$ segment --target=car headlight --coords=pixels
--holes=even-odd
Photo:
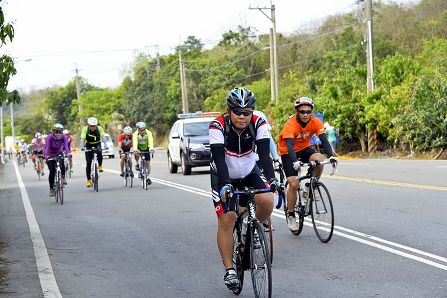
[[[201,149],[205,149],[204,145],[200,143],[192,143],[189,145],[190,149],[196,150]]]

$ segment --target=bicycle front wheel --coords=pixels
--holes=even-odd
[[[272,278],[270,258],[267,243],[262,225],[257,221],[253,221],[251,224],[250,235],[251,239],[250,248],[250,267],[253,286],[255,297],[272,297]]]
[[[235,295],[239,295],[241,293],[243,286],[244,279],[243,256],[243,250],[244,244],[242,243],[240,231],[240,223],[236,222],[233,232],[233,267],[236,271],[237,275],[239,279],[239,287],[236,288],[232,290]]]
[[[331,197],[327,188],[322,182],[317,182],[314,186],[312,191],[311,198],[312,199],[311,206],[311,213],[312,221],[315,232],[317,236],[322,242],[327,243],[331,238],[333,234],[334,224],[334,215],[332,202]]]
[[[58,190],[59,194],[59,200],[61,205],[63,204],[64,198],[64,187],[62,177],[62,173],[63,172],[59,171],[59,183],[58,187],[59,191]]]
[[[270,263],[272,263],[273,259],[273,231],[271,217],[270,217],[267,219],[268,227],[264,227],[265,236],[268,244],[268,247],[270,255]]]
[[[99,189],[98,182],[99,176],[98,172],[98,168],[97,164],[95,164],[94,169],[94,189],[97,193]]]

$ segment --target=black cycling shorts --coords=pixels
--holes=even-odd
[[[293,168],[292,160],[290,158],[288,154],[281,156],[282,163],[284,171],[286,177],[294,176],[298,175],[297,171]],[[310,158],[314,153],[318,153],[318,151],[314,148],[310,146],[300,151],[296,152],[296,155],[297,159],[305,163],[308,163]]]
[[[150,161],[151,159],[151,155],[150,151],[142,151],[138,154],[141,156],[144,156],[146,161]]]
[[[241,189],[246,186],[251,187],[258,189],[268,188],[269,184],[266,179],[261,172],[259,168],[255,166],[255,167],[247,176],[242,179],[232,180],[232,184],[235,189]],[[220,193],[221,188],[226,184],[219,180],[218,174],[211,168],[210,172],[212,193],[212,198],[216,214],[218,216],[225,213],[223,204],[220,198],[219,191]],[[244,205],[244,199],[240,197],[239,205],[246,206],[246,200]]]

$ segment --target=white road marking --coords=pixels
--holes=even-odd
[[[428,259],[405,252],[371,241],[372,240],[412,252],[421,255],[447,263],[447,258],[443,257],[406,246],[360,232],[339,226],[334,226],[334,234],[358,242],[398,255],[447,271],[447,265],[441,264]],[[166,180],[155,178],[151,178],[153,182],[159,183],[164,185],[200,195],[211,199],[211,192]],[[283,211],[275,209],[271,216],[286,219]],[[307,220],[303,223],[308,226],[312,226],[311,220],[305,219]],[[118,171],[105,169],[105,171],[118,174],[121,173]],[[355,236],[348,234],[347,233],[355,234]]]
[[[55,278],[44,241],[32,207],[24,184],[15,161],[14,162],[14,166],[18,182],[20,188],[22,201],[24,206],[26,217],[28,224],[35,255],[38,274],[42,290],[44,297],[62,297]]]

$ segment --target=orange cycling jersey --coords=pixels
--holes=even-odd
[[[288,119],[283,128],[279,137],[279,149],[280,155],[284,155],[288,154],[287,146],[285,140],[285,139],[290,138],[294,139],[294,151],[297,152],[302,150],[310,146],[310,141],[311,137],[315,134],[320,135],[325,133],[323,122],[318,118],[312,115],[309,121],[305,127],[304,127],[298,122],[296,118],[298,116],[294,115]]]

